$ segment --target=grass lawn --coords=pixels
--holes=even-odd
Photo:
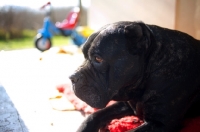
[[[29,37],[26,37],[18,39],[13,39],[8,41],[2,40],[0,38],[0,50],[9,50],[22,49],[31,48],[35,48],[34,41],[34,37],[27,36]],[[52,39],[52,46],[65,46],[69,44],[71,40],[69,37],[59,36],[54,36]]]

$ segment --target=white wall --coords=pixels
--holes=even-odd
[[[174,29],[175,13],[175,1],[177,0],[91,0],[91,5],[88,12],[88,25],[94,28],[98,28],[101,27],[106,24],[111,23],[118,21],[136,21],[140,20],[146,23],[150,24],[154,24],[165,27],[169,28]]]

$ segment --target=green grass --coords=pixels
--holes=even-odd
[[[24,36],[24,38],[13,39],[8,41],[4,40],[0,40],[0,50],[9,50],[22,49],[31,48],[35,48],[34,43],[34,37],[31,37],[32,35],[31,36],[26,34],[28,36]],[[52,39],[52,46],[65,46],[69,44],[70,43],[70,39],[69,37],[59,36],[54,36]]]

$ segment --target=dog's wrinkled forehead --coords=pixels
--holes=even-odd
[[[100,33],[102,36],[106,35],[110,35],[118,33],[123,32],[122,28],[120,28],[120,27],[113,24],[108,26],[104,29],[103,30],[102,29]]]
[[[124,26],[120,25],[113,24],[108,26],[106,28],[102,30],[101,29],[100,35],[104,37],[106,36],[115,35],[119,35],[120,33],[120,35],[124,34]]]
[[[115,44],[115,47],[118,43],[119,45],[121,42],[125,43],[125,27],[128,25],[132,24],[132,22],[125,22],[121,21],[123,22],[118,22],[110,24],[104,26],[98,31],[94,33],[88,38],[83,47],[83,51],[85,58],[88,58],[88,52],[96,47],[101,45],[101,47],[107,47],[107,45],[110,45]]]
[[[83,52],[86,58],[89,56],[87,55],[95,54],[95,53],[97,54],[101,52],[103,54],[102,52],[107,52],[105,51],[110,50],[115,47],[123,41],[124,41],[125,38],[123,32],[124,32],[123,28],[115,26],[116,25],[110,25],[96,33],[93,34],[88,40],[85,44],[83,50]]]

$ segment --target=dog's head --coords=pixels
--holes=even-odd
[[[93,107],[97,108],[101,108],[105,107],[107,103],[111,100],[116,100],[123,101],[131,99],[131,96],[130,96],[132,89],[137,89],[137,85],[141,82],[144,70],[145,61],[144,59],[150,45],[150,32],[148,28],[145,24],[138,22],[119,22],[107,25],[102,28],[97,32],[91,35],[83,46],[83,50],[85,61],[78,69],[70,78],[72,81],[75,94],[81,99]]]

